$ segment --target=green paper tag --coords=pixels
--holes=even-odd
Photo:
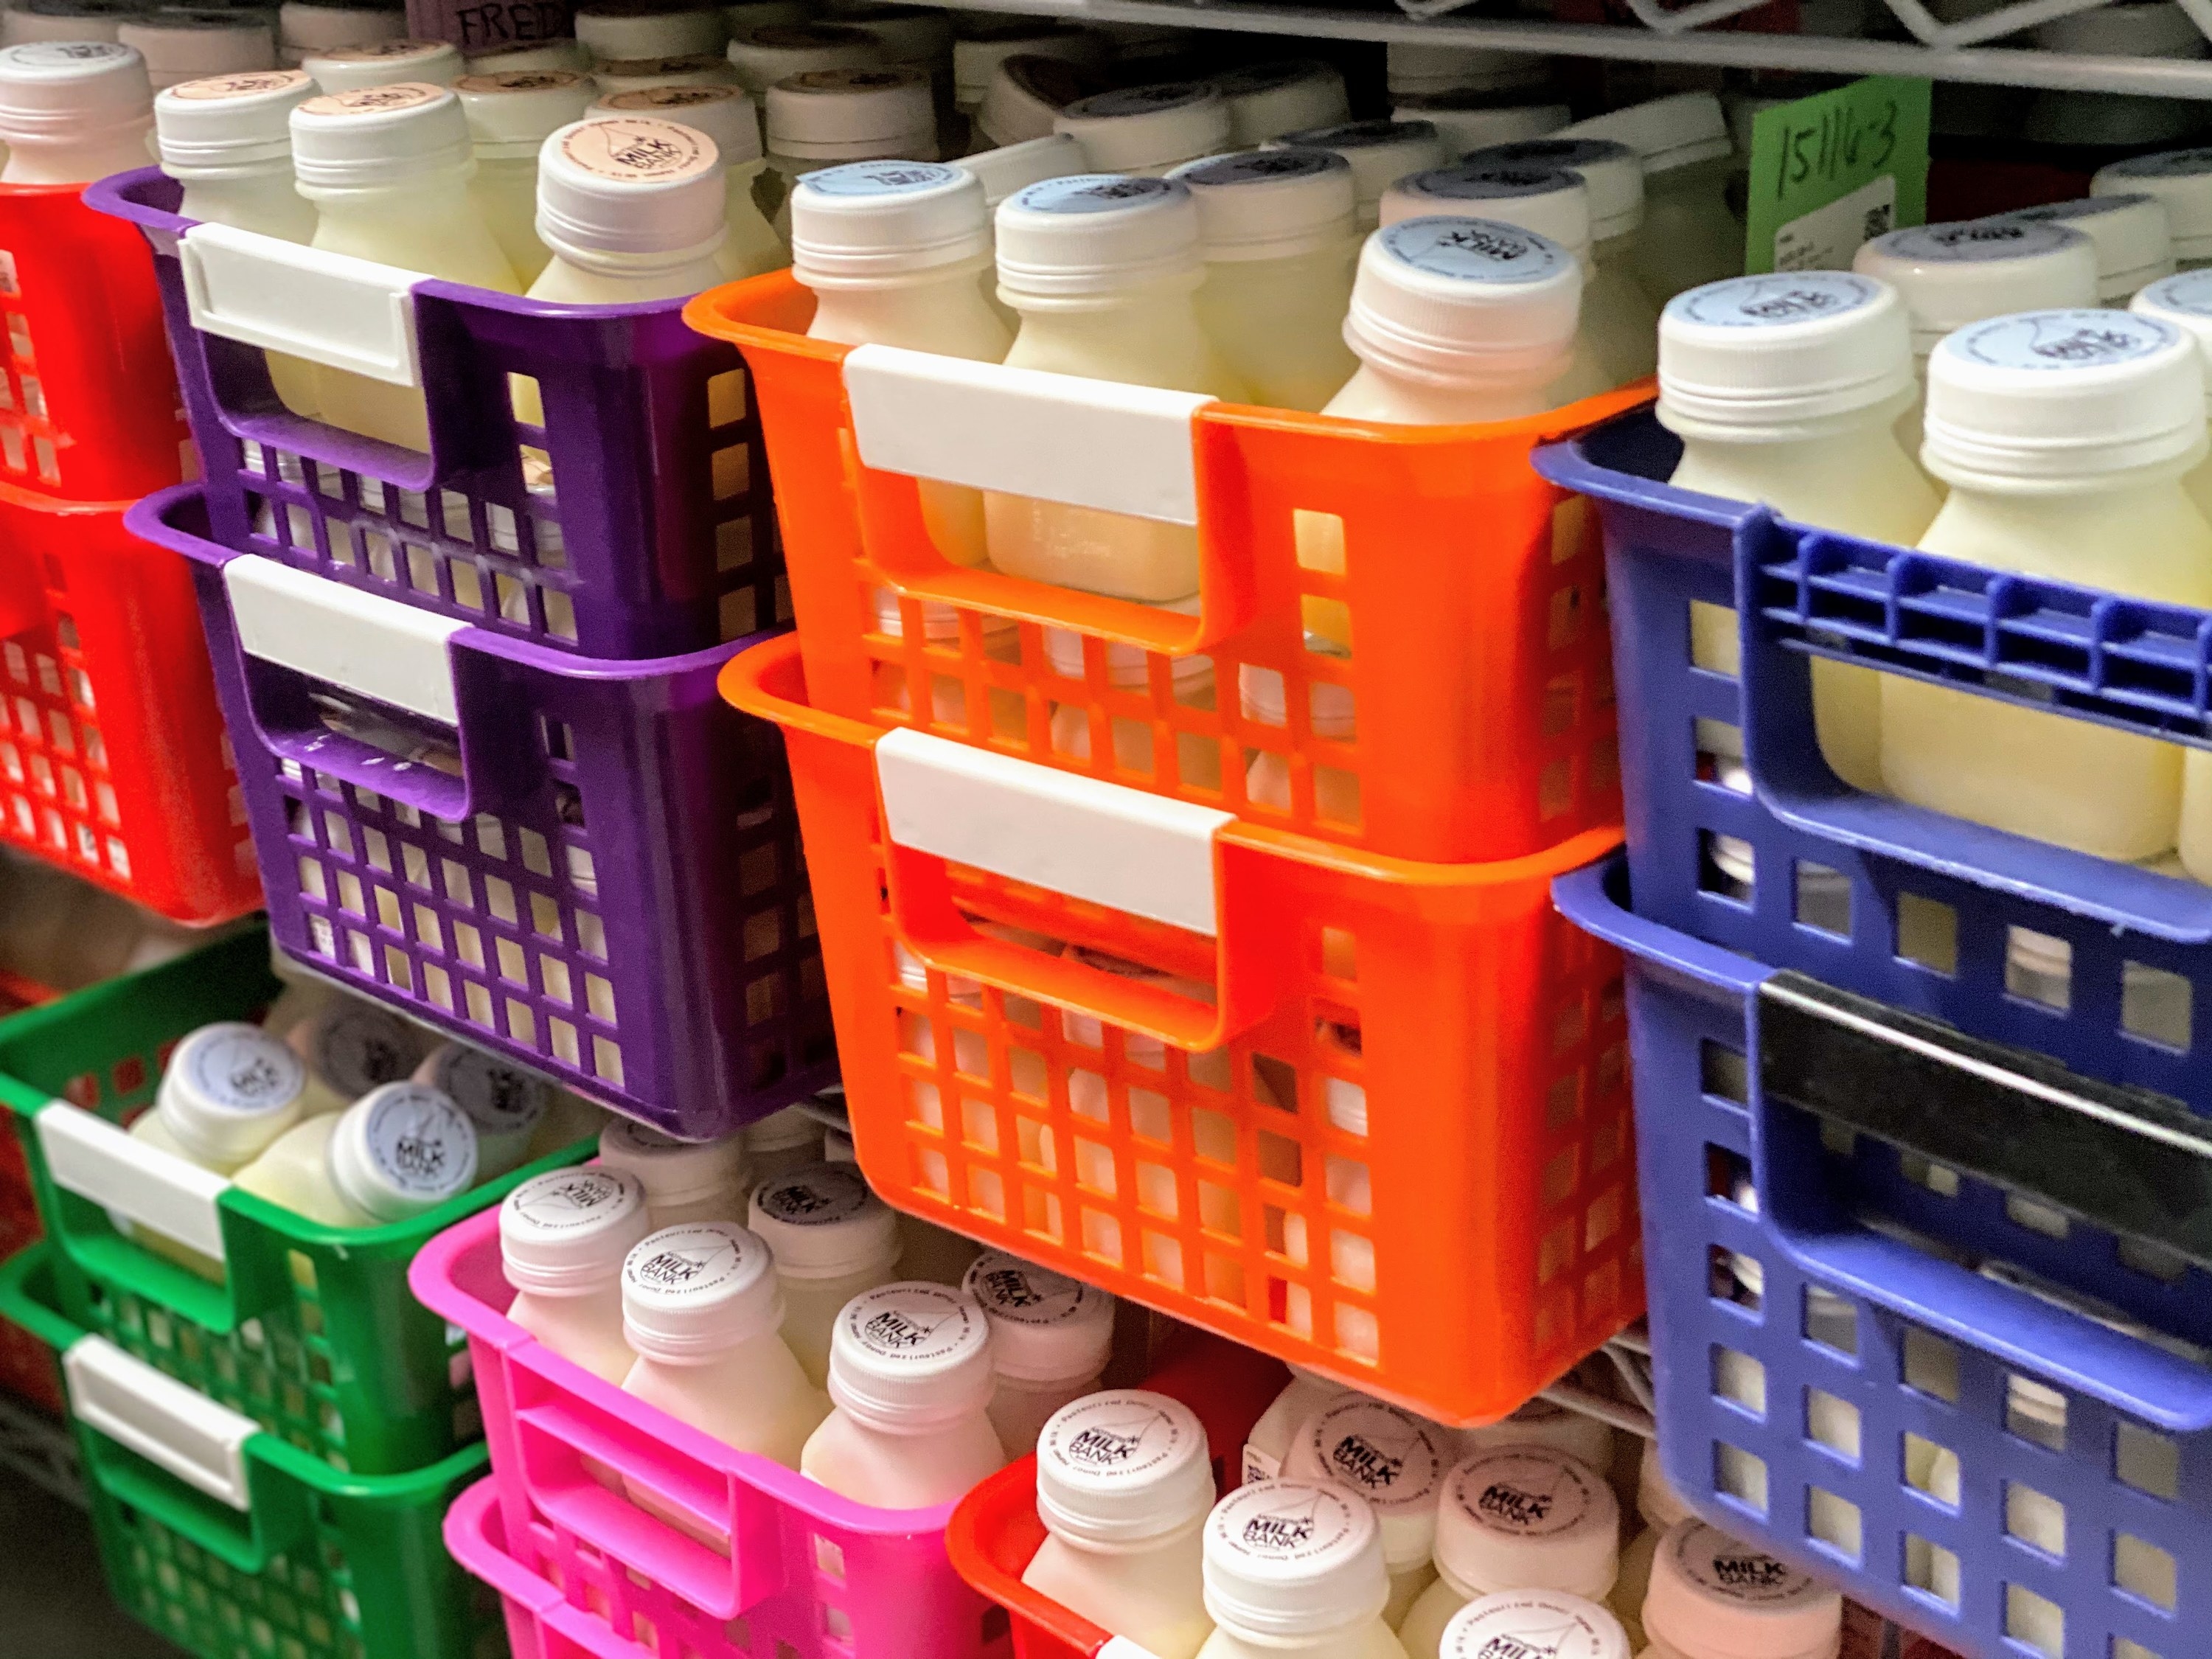
[[[1874,76],[1828,92],[1761,112],[1755,117],[1747,185],[1746,262],[1747,272],[1847,268],[1860,245],[1891,230],[1925,222],[1931,87],[1928,81]]]

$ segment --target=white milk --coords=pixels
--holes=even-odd
[[[548,136],[583,117],[592,100],[591,82],[582,75],[556,70],[465,76],[453,84],[469,125],[477,170],[470,189],[502,251],[522,283],[533,282],[552,256],[536,235],[538,153]]]
[[[0,140],[7,148],[0,184],[43,185],[83,183],[148,164],[147,136],[153,125],[152,91],[143,59],[136,50],[111,41],[15,44],[0,49]]]
[[[1644,170],[1645,213],[1633,258],[1633,268],[1649,298],[1659,307],[1686,289],[1739,275],[1744,266],[1745,228],[1724,200],[1725,185],[1738,164],[1722,103],[1710,92],[1686,92],[1648,101],[1565,127],[1560,136],[1610,140],[1627,144],[1638,155]]]
[[[820,1121],[795,1106],[782,1109],[745,1127],[740,1133],[752,1179],[756,1184],[780,1178],[795,1170],[822,1161],[823,1127]]]
[[[623,1333],[637,1359],[621,1383],[626,1392],[733,1448],[795,1469],[807,1437],[827,1414],[830,1403],[805,1374],[778,1333],[782,1310],[769,1250],[761,1239],[734,1223],[716,1220],[658,1229],[629,1251],[620,1274]],[[634,1485],[629,1495],[644,1509],[672,1519],[666,1506]]]
[[[1249,392],[1206,339],[1192,298],[1203,279],[1197,210],[1188,188],[1172,180],[1083,173],[1030,186],[1000,204],[996,222],[1000,298],[1019,313],[1022,325],[1006,360],[1008,366],[1202,393],[1234,402],[1248,401]],[[988,556],[1002,572],[1089,592],[1155,604],[1184,599],[1199,588],[1195,529],[1010,495],[986,493]]]
[[[616,61],[596,64],[590,76],[602,98],[667,87],[726,86],[740,89],[735,69],[722,52]]]
[[[1902,545],[1913,544],[1936,514],[1937,494],[1896,440],[1896,419],[1915,394],[1909,318],[1896,290],[1873,278],[1850,273],[1815,271],[1741,277],[1687,291],[1669,302],[1661,323],[1659,421],[1685,441],[1671,483],[1681,489],[1764,504],[1801,523]],[[1815,659],[1812,665],[1817,739],[1830,766],[1853,788],[1880,793],[1881,676],[1870,670]],[[1714,607],[1692,612],[1692,660],[1716,672],[1740,672],[1740,646],[1734,611]]]
[[[454,1103],[472,1124],[477,1136],[478,1182],[495,1179],[531,1161],[531,1146],[550,1111],[556,1091],[549,1081],[470,1045],[448,1042],[434,1050],[415,1069],[413,1081],[438,1090]]]
[[[1680,1522],[1693,1518],[1692,1510],[1667,1480],[1661,1467],[1656,1442],[1646,1440],[1642,1451],[1635,1507],[1643,1526],[1622,1552],[1613,1602],[1633,1650],[1641,1650],[1647,1640],[1642,1615],[1658,1548],[1666,1534]],[[1817,1426],[1830,1426],[1825,1420]]]
[[[1036,1510],[1048,1534],[1021,1576],[1024,1584],[1158,1659],[1193,1659],[1213,1628],[1204,1601],[1202,1528],[1214,1499],[1206,1436],[1196,1416],[1181,1402],[1146,1390],[1121,1390],[1089,1395],[1055,1413],[1037,1437]]]
[[[1402,178],[1439,167],[1449,159],[1437,128],[1425,121],[1375,120],[1289,132],[1267,146],[1324,149],[1342,156],[1352,170],[1358,226],[1362,231],[1372,230],[1378,225],[1382,198],[1392,184]]]
[[[1448,1431],[1395,1406],[1357,1395],[1346,1395],[1321,1407],[1295,1431],[1283,1471],[1286,1479],[1332,1482],[1358,1494],[1376,1515],[1389,1584],[1389,1600],[1382,1616],[1395,1629],[1419,1596],[1436,1578],[1433,1559],[1438,1509],[1444,1478],[1455,1459]]]
[[[2101,168],[2091,180],[2091,195],[2148,194],[2157,199],[2167,211],[2173,254],[2179,270],[2187,270],[2212,263],[2212,149],[2198,148],[2134,157]]]
[[[983,186],[988,234],[994,230],[997,207],[1001,202],[1030,185],[1089,171],[1080,147],[1071,137],[1049,131],[1049,123],[1044,136],[1014,143],[975,150],[956,164],[975,175]],[[1018,319],[1014,311],[998,299],[995,261],[978,272],[977,283],[986,301],[1006,328],[1009,342]]]
[[[1356,696],[1352,688],[1316,679],[1306,686],[1307,729],[1315,738],[1346,744],[1357,737]],[[1247,664],[1239,666],[1239,703],[1245,719],[1279,729],[1287,729],[1289,719],[1284,678],[1277,671]],[[1361,790],[1358,775],[1336,767],[1312,769],[1313,811],[1318,818],[1354,827],[1360,822]],[[1252,756],[1244,778],[1248,797],[1254,804],[1281,811],[1291,811],[1295,802],[1289,757],[1275,749],[1260,748]],[[1348,659],[1339,640],[1348,634],[1348,622],[1340,602],[1310,599],[1301,602],[1316,630],[1305,635],[1305,649],[1320,656]],[[1301,529],[1301,548],[1334,559],[1342,556],[1340,536],[1306,536]],[[1303,1218],[1290,1218],[1302,1228]]]
[[[1509,1659],[1512,1655],[1546,1659],[1630,1659],[1632,1649],[1622,1623],[1607,1608],[1595,1602],[1557,1591],[1519,1589],[1483,1596],[1461,1608],[1444,1630],[1440,1644],[1441,1659]]]
[[[1229,70],[1210,78],[1229,106],[1231,122],[1230,143],[1238,149],[1249,148],[1297,131],[1338,126],[1351,120],[1350,103],[1342,74],[1332,64],[1313,58],[1269,61]]]
[[[672,86],[604,96],[586,112],[592,117],[653,118],[690,126],[711,137],[726,167],[726,239],[715,258],[726,278],[735,280],[786,267],[789,263],[788,251],[757,203],[757,186],[767,166],[761,148],[758,113],[750,95],[735,86]]]
[[[956,109],[974,119],[1001,63],[1014,56],[1052,58],[1086,64],[1103,61],[1109,51],[1106,42],[1096,33],[1060,25],[1046,19],[1010,18],[981,19],[984,26],[955,41],[952,58]]]
[[[157,91],[185,82],[215,76],[269,70],[278,67],[273,30],[265,12],[179,6],[162,9],[125,21],[117,30],[117,42],[136,48],[145,58],[150,83]]]
[[[1833,1659],[1840,1643],[1843,1610],[1841,1595],[1818,1581],[1692,1518],[1679,1523],[1663,1537],[1656,1558],[1644,1619],[1649,1641],[1642,1659]]]
[[[720,158],[711,138],[694,128],[653,118],[623,114],[588,118],[563,127],[546,138],[540,150],[536,234],[553,257],[528,289],[531,298],[579,304],[620,304],[687,297],[723,280],[720,252],[726,238],[726,195]],[[516,411],[526,421],[543,417],[519,396]]]
[[[392,39],[337,46],[304,56],[300,65],[326,94],[337,94],[403,83],[449,86],[462,76],[465,67],[457,49],[441,41]]]
[[[1925,460],[1952,492],[1918,546],[1931,552],[2173,604],[2212,607],[2212,529],[2179,483],[2206,455],[2204,372],[2195,341],[2160,320],[2114,311],[2047,311],[1989,320],[1952,334],[1931,358]],[[2180,807],[2182,751],[2172,744],[1888,676],[1883,680],[1883,770],[1893,793],[1914,803],[2103,857],[2133,861],[2156,857],[2174,844]]]
[[[1231,118],[1228,104],[1209,82],[1175,82],[1101,93],[1066,105],[1054,119],[1054,131],[1073,138],[1083,149],[1091,173],[1161,177],[1188,161],[1218,154],[1231,146]]]
[[[841,164],[875,160],[934,161],[939,154],[929,78],[910,69],[883,67],[817,70],[787,77],[768,88],[764,100],[766,158],[784,192],[774,222],[780,234],[790,234],[790,191],[804,174]]]
[[[2174,274],[2176,269],[2169,217],[2166,206],[2153,196],[2137,193],[2094,196],[2010,211],[1991,216],[2000,222],[2062,224],[2083,234],[2091,241],[2098,261],[2097,300],[2100,305],[2123,306],[2142,287]]]
[[[988,1046],[981,1035],[957,1021],[948,1022],[956,1071],[981,1079],[989,1075]],[[902,1011],[900,1017],[901,1052],[922,1057],[934,1066],[939,1059],[937,1034],[931,1017]],[[944,1104],[935,1080],[908,1079],[904,1085],[918,1120],[933,1129],[945,1129]],[[893,945],[894,959],[902,986],[920,1000],[928,994],[928,970],[923,963],[903,945]],[[981,982],[961,975],[945,975],[945,1001],[958,1009],[979,1012],[983,1002]],[[940,618],[925,608],[925,636],[935,640]],[[1045,1086],[1042,1076],[1024,1083],[1018,1079],[1016,1088],[1040,1094]],[[901,630],[895,613],[886,631],[896,636]],[[943,637],[957,638],[957,629]]]
[[[313,98],[298,106],[290,117],[295,167],[301,192],[318,207],[313,246],[503,293],[518,293],[521,285],[467,189],[476,164],[459,99],[447,88],[425,84],[399,84]],[[322,419],[340,428],[415,450],[428,447],[427,413],[422,392],[327,367],[319,368],[317,403]]]
[[[1114,763],[1128,771],[1150,775],[1162,775],[1162,765],[1154,754],[1154,730],[1148,723],[1109,715]],[[1210,710],[1215,707],[1214,664],[1209,656],[1193,655],[1166,659],[1173,698],[1180,706]],[[1150,652],[1121,642],[1100,641],[1106,686],[1113,690],[1143,694],[1150,685]],[[1212,740],[1177,734],[1177,775],[1183,783],[1203,788],[1218,788],[1220,778],[1220,749]],[[1050,741],[1055,752],[1087,759],[1093,754],[1090,710],[1070,702],[1053,706]],[[1084,636],[1064,629],[1047,629],[1042,633],[1046,656],[1056,675],[1088,684]],[[1159,608],[1187,615],[1197,614],[1199,599],[1196,595]]]
[[[1408,94],[1395,97],[1391,114],[1395,121],[1425,121],[1437,129],[1448,157],[1455,158],[1492,146],[1547,137],[1565,127],[1572,118],[1566,104],[1542,100],[1517,102],[1481,91],[1449,91]]]
[[[1011,1461],[1035,1450],[1042,1428],[1060,1408],[1097,1389],[1109,1357],[1115,1309],[1115,1298],[1098,1288],[1035,1266],[1001,1250],[980,1254],[966,1270],[960,1288],[983,1309],[992,1331],[994,1392],[988,1412]]]
[[[1340,388],[1358,366],[1341,337],[1359,249],[1353,171],[1341,155],[1324,149],[1279,149],[1200,161],[1177,169],[1171,176],[1189,189],[1198,208],[1206,279],[1195,299],[1199,317],[1215,348],[1260,402],[1276,407],[1315,411]]]
[[[1199,1650],[1199,1659],[1404,1659],[1405,1650],[1381,1616],[1389,1595],[1389,1582],[1376,1519],[1364,1503],[1332,1485],[1277,1480],[1244,1486],[1214,1506],[1203,1528],[1205,1604],[1217,1627]]]
[[[746,1224],[769,1244],[786,1303],[782,1334],[810,1378],[821,1384],[829,1376],[836,1320],[852,1298],[891,1282],[900,1251],[898,1218],[872,1190],[854,1166],[816,1163],[761,1182],[750,1195]]]
[[[501,1202],[499,1227],[505,1275],[517,1291],[507,1316],[553,1352],[613,1384],[621,1384],[636,1361],[623,1330],[622,1277],[625,1259],[651,1231],[643,1188],[635,1177],[621,1171],[582,1168],[551,1171],[520,1183]]]
[[[412,1081],[386,1085],[370,1092],[341,1115],[314,1117],[296,1124],[234,1176],[235,1186],[326,1226],[368,1228],[411,1219],[467,1191],[479,1177],[477,1136],[469,1118],[442,1091]]]
[[[1103,76],[1089,66],[1060,58],[1018,54],[999,62],[972,121],[977,146],[1007,146],[1054,135],[1060,112],[1101,91]]]
[[[1602,1473],[1611,1468],[1613,1461],[1615,1431],[1601,1419],[1539,1396],[1497,1423],[1455,1431],[1460,1458],[1498,1449],[1534,1447],[1559,1452]]]
[[[1321,1408],[1339,1398],[1356,1392],[1306,1369],[1292,1364],[1291,1380],[1254,1424],[1241,1453],[1241,1483],[1247,1484],[1281,1476],[1296,1431]]]
[[[311,1079],[302,1107],[303,1116],[343,1110],[374,1088],[407,1079],[431,1050],[431,1037],[387,1008],[339,993],[334,994],[314,1012],[290,1026],[283,1039],[307,1067]]]
[[[623,1170],[635,1176],[645,1188],[650,1220],[654,1230],[712,1222],[744,1223],[750,1185],[744,1140],[739,1133],[706,1142],[681,1142],[635,1120],[622,1117],[606,1125],[599,1140],[600,1167]]]
[[[1545,86],[1551,74],[1547,59],[1532,53],[1394,40],[1386,47],[1386,84],[1393,97],[1459,91],[1495,94]]]
[[[278,60],[287,67],[298,67],[306,58],[340,46],[362,45],[401,38],[405,33],[406,19],[404,9],[319,3],[316,0],[284,0],[277,13]]]
[[[876,67],[885,63],[879,40],[862,30],[827,22],[763,25],[734,33],[725,52],[743,86],[759,106],[770,87],[793,76],[822,70]]]
[[[2167,323],[2195,339],[2205,362],[2208,379],[2208,409],[2212,409],[2212,277],[2192,271],[2160,280],[2145,286],[2130,302],[2129,309]],[[2184,487],[2201,513],[2212,520],[2212,461],[2200,464],[2184,478]]]
[[[1399,1630],[1410,1659],[1437,1659],[1443,1632],[1455,1613],[1479,1596],[1514,1589],[1560,1590],[1595,1601],[1605,1601],[1613,1590],[1618,1568],[1619,1506],[1600,1470],[1550,1449],[1525,1446],[1479,1452],[1456,1466],[1448,1476],[1437,1520],[1436,1581],[1420,1595]]]
[[[574,28],[578,43],[598,62],[722,52],[727,41],[727,28],[720,13],[711,7],[694,9],[676,5],[658,9],[623,0],[586,0],[574,9]]]
[[[989,363],[1003,360],[1012,342],[1005,325],[986,301],[977,279],[991,261],[982,183],[960,167],[925,161],[884,161],[832,167],[809,176],[793,191],[790,205],[793,276],[818,295],[810,337],[853,344],[877,343]],[[923,479],[918,484],[922,520],[933,544],[952,562],[973,567],[985,559],[984,509],[981,491]]]
[[[835,1409],[805,1443],[799,1471],[854,1502],[884,1509],[920,1509],[951,1502],[1006,1464],[1006,1456],[986,1413],[993,1389],[990,1335],[986,1317],[976,1304],[956,1290],[933,1284],[901,1282],[867,1291],[847,1304],[836,1322],[827,1386]]]

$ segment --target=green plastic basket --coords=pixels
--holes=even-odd
[[[117,1603],[175,1643],[205,1659],[482,1659],[504,1652],[496,1601],[482,1594],[453,1562],[441,1541],[441,1518],[454,1497],[484,1471],[488,1455],[479,1443],[412,1473],[375,1476],[344,1474],[177,1384],[161,1389],[138,1363],[60,1312],[56,1249],[42,1243],[0,1265],[0,1314],[55,1347],[70,1379],[72,1418],[102,1559]]]
[[[323,1226],[168,1158],[149,1175],[142,1146],[88,1121],[79,1107],[117,1124],[151,1103],[169,1048],[187,1032],[208,1022],[256,1018],[282,988],[269,970],[267,934],[257,927],[157,967],[0,1020],[0,1099],[18,1115],[41,1215],[56,1249],[54,1272],[59,1309],[70,1319],[337,1469],[376,1474],[421,1469],[482,1435],[464,1335],[413,1300],[404,1279],[415,1251],[434,1233],[493,1202],[528,1176],[589,1156],[592,1144],[582,1140],[409,1222],[362,1231]],[[148,1249],[117,1228],[111,1209],[222,1259],[226,1278],[217,1284]]]

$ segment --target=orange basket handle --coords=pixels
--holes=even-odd
[[[1062,771],[903,728],[884,734],[874,747],[885,836],[890,915],[902,943],[927,964],[1198,1053],[1215,1049],[1266,1018],[1279,995],[1278,964],[1285,960],[1256,893],[1243,896],[1255,862],[1222,838],[1234,815]],[[956,905],[950,872],[955,864],[1213,939],[1217,946],[1214,998],[1209,1001],[978,932]]]

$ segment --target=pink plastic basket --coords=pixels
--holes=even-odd
[[[419,1300],[467,1333],[494,1472],[448,1521],[447,1540],[462,1563],[506,1595],[516,1655],[564,1659],[580,1653],[620,1659],[683,1655],[710,1659],[978,1659],[1006,1653],[1006,1616],[965,1583],[951,1566],[943,1536],[954,1507],[884,1511],[852,1503],[768,1460],[737,1450],[674,1419],[546,1350],[504,1316],[514,1293],[501,1273],[495,1209],[437,1236],[416,1257],[409,1281]],[[732,1540],[725,1554],[648,1513],[587,1468],[586,1462],[646,1491],[696,1527]],[[463,1512],[471,1500],[497,1506],[495,1516]]]

